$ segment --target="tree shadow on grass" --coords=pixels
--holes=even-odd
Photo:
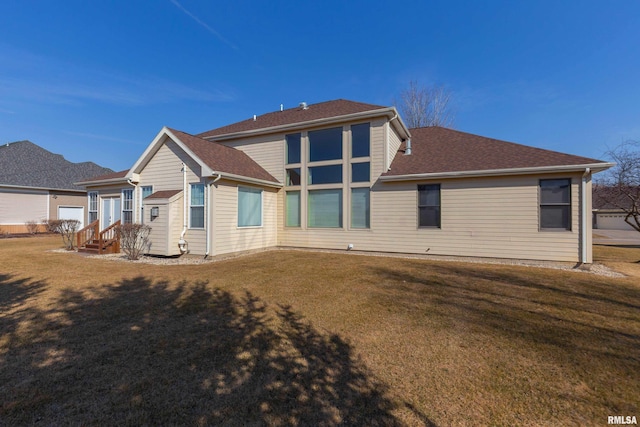
[[[206,283],[152,283],[148,278],[139,277],[103,287],[91,297],[67,290],[48,312],[30,308],[30,325],[3,334],[5,352],[0,385],[0,417],[10,425],[40,423],[48,424],[189,425],[401,425],[392,413],[396,405],[387,396],[387,387],[374,379],[369,370],[356,356],[351,346],[339,336],[318,331],[290,307],[280,306],[273,310],[260,299],[248,292],[241,296],[208,287]]]

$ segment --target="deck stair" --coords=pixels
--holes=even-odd
[[[98,219],[81,230],[77,234],[77,244],[78,252],[102,254],[120,253],[120,229],[121,221],[118,221],[101,231]]]

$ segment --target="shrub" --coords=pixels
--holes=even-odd
[[[37,234],[39,226],[38,222],[34,220],[30,220],[25,222],[26,229],[29,234],[33,235]]]
[[[57,230],[62,236],[63,242],[67,250],[73,250],[75,246],[76,233],[78,229],[80,223],[78,220],[68,219],[59,220],[60,223]]]
[[[62,220],[60,220],[49,219],[43,221],[44,224],[47,232],[52,233],[60,233],[60,228]]]
[[[149,236],[151,230],[150,226],[142,224],[135,224],[127,223],[121,225],[120,229],[121,241],[121,248],[127,256],[129,260],[136,260],[140,258],[140,256],[148,250],[150,241]]]

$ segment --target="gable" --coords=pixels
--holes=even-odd
[[[199,138],[181,131],[164,127],[129,171],[129,175],[140,174],[146,166],[169,141],[174,144],[191,159],[198,167],[192,167],[201,177],[222,175],[230,179],[243,180],[271,185],[281,186],[277,180],[246,154],[233,148]]]

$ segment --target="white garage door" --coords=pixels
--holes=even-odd
[[[625,215],[623,214],[598,214],[597,220],[597,224],[599,229],[624,230],[634,230],[631,226],[624,221]]]
[[[69,207],[60,206],[58,209],[58,219],[75,219],[81,222],[78,229],[84,228],[84,207]]]

